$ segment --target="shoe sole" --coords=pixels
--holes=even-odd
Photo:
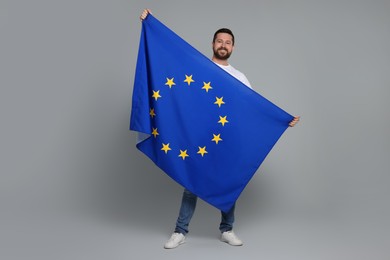
[[[238,244],[234,244],[230,243],[226,240],[221,239],[220,241],[228,244],[232,246],[242,246],[243,244],[244,243]]]
[[[182,241],[178,243],[180,244],[175,245],[177,246],[171,247],[166,247],[164,244],[164,249],[172,249],[176,248],[181,245],[185,243],[185,240]]]

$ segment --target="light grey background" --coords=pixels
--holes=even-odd
[[[0,152],[0,259],[226,259],[300,259],[390,259],[389,221],[390,215],[389,196],[390,112],[390,0],[287,1],[280,0],[232,1],[136,1],[52,0],[20,1],[2,0],[0,6],[0,109],[1,119]],[[246,74],[254,89],[292,114],[303,116],[297,128],[289,129],[275,147],[242,194],[237,205],[235,230],[246,244],[236,249],[218,241],[219,212],[200,200],[191,225],[187,243],[175,250],[163,250],[162,245],[171,234],[178,211],[182,189],[135,149],[135,133],[128,130],[132,90],[141,23],[138,18],[145,6],[151,8],[155,16],[200,51],[210,57],[212,35],[219,27],[230,27],[236,35],[236,47],[230,63]]]

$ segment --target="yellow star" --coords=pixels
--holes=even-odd
[[[189,86],[191,83],[192,82],[194,82],[193,78],[192,80],[192,75],[189,76],[185,75],[186,79],[185,78],[184,82],[187,82]]]
[[[189,157],[188,153],[187,155],[187,150],[182,151],[181,149],[180,151],[180,155],[177,157],[182,157],[183,161],[185,158],[185,157]]]
[[[223,116],[219,116],[220,120],[217,122],[220,123],[222,124],[223,127],[225,123],[230,122],[226,119],[227,117],[228,116],[221,117]]]
[[[153,91],[153,93],[152,97],[155,98],[156,102],[158,98],[162,98],[161,97],[159,93],[159,89],[158,91]]]
[[[213,103],[216,104],[217,104],[220,108],[222,104],[225,104],[224,100],[223,102],[223,97],[220,98],[216,97],[216,102]]]
[[[155,112],[153,108],[150,108],[150,113],[149,113],[152,118],[157,115],[155,113]]]
[[[169,86],[170,89],[172,86],[172,85],[176,85],[173,80],[174,80],[174,78],[170,79],[166,78],[167,80],[168,81],[164,84],[167,85]]]
[[[161,150],[162,150],[167,154],[168,151],[172,149],[168,146],[171,145],[169,143],[167,144],[162,143],[163,148],[162,146]]]
[[[202,147],[198,147],[199,149],[200,150],[196,153],[203,155],[201,156],[203,157],[205,153],[209,153],[206,151],[206,147],[205,145],[202,149]]]
[[[153,129],[152,134],[153,136],[154,134],[155,139],[158,134],[159,136],[159,134],[157,130],[157,128],[151,128]]]
[[[207,93],[209,89],[213,89],[212,88],[210,85],[211,82],[206,83],[204,82],[203,81],[204,86],[201,88],[204,89],[206,90]]]
[[[220,134],[217,135],[213,134],[214,137],[213,137],[212,141],[216,142],[217,145],[219,141],[222,141],[221,137],[220,139]]]

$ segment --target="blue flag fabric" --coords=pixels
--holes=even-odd
[[[137,148],[147,156],[170,177],[208,203],[225,212],[231,208],[262,162],[286,129],[293,117],[254,91],[226,72],[182,39],[150,14],[143,22],[133,92],[132,106],[129,129],[151,135],[147,139],[137,144]]]

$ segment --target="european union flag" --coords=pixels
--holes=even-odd
[[[135,77],[130,124],[130,129],[151,135],[148,138],[137,144],[137,148],[150,158],[156,165],[177,182],[208,203],[225,212],[231,208],[262,162],[288,126],[293,117],[254,91],[226,72],[205,56],[195,49],[150,14],[143,22]]]

